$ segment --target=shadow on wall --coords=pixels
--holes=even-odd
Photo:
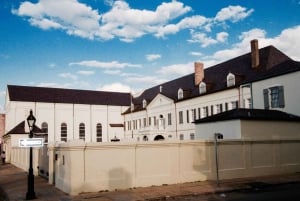
[[[109,188],[110,190],[123,189],[131,188],[132,186],[132,178],[130,174],[122,168],[115,168],[109,171]]]

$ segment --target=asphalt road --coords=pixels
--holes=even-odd
[[[235,191],[228,193],[211,194],[205,195],[195,195],[175,197],[171,197],[152,200],[150,201],[164,201],[162,200],[171,201],[300,201],[300,183],[293,183],[277,185],[270,185],[262,183],[253,183],[251,188],[248,189]]]

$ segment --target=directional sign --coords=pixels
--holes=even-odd
[[[42,138],[26,138],[24,139],[19,139],[19,147],[42,147],[43,145],[44,139]]]

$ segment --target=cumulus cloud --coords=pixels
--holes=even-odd
[[[146,59],[149,61],[153,61],[161,58],[161,55],[157,54],[148,54],[147,56],[146,54]]]
[[[163,66],[160,70],[159,69],[156,73],[161,76],[173,77],[177,77],[188,74],[193,72],[194,66],[193,62],[189,62],[191,63],[180,64],[176,64],[167,66]]]
[[[225,8],[223,8],[216,14],[215,19],[217,21],[222,22],[226,21],[237,22],[247,17],[254,11],[253,9],[247,10],[246,8],[239,6],[229,6]]]
[[[93,71],[86,71],[80,70],[82,71],[77,71],[77,75],[78,74],[82,75],[87,76],[95,74],[95,72]]]
[[[27,1],[22,2],[18,8],[11,10],[13,14],[23,17],[28,20],[31,25],[45,30],[52,29],[62,30],[69,34],[93,40],[95,39],[102,40],[110,40],[114,38],[118,38],[124,42],[132,42],[136,39],[146,35],[153,35],[158,38],[163,38],[171,34],[175,34],[184,29],[193,29],[202,30],[205,32],[210,32],[213,26],[217,23],[226,23],[226,21],[237,22],[249,16],[254,11],[240,6],[231,6],[221,9],[214,18],[197,15],[185,16],[192,11],[191,7],[178,1],[163,2],[153,10],[139,9],[131,8],[129,4],[125,1],[117,0],[105,0],[104,3],[112,8],[105,13],[101,13],[97,10],[77,0],[66,0],[62,1],[52,0],[40,0],[35,3]],[[208,45],[214,43],[207,42]],[[215,40],[216,43],[221,40]]]
[[[130,87],[121,83],[117,82],[113,83],[101,86],[96,89],[96,90],[103,91],[121,92],[128,92],[132,91]]]
[[[140,64],[122,63],[121,63],[117,61],[105,62],[94,60],[85,60],[87,61],[73,62],[69,63],[69,66],[77,65],[81,66],[90,67],[98,68],[109,69],[120,69],[128,67],[141,67],[141,65]]]
[[[221,32],[216,34],[216,38],[213,38],[209,36],[205,33],[201,32],[194,32],[192,29],[191,34],[191,39],[188,40],[188,42],[193,43],[197,43],[201,44],[201,47],[206,47],[210,45],[220,43],[224,43],[227,39],[229,35],[229,34],[225,32]]]
[[[60,73],[59,76],[63,78],[69,78],[67,79],[77,80],[77,76],[73,74],[69,73]]]
[[[269,45],[273,45],[274,46],[290,57],[295,60],[300,60],[299,52],[300,46],[300,41],[297,39],[300,34],[300,25],[297,26],[293,27],[282,30],[282,31],[279,35],[272,38],[267,36],[267,32],[265,30],[256,28],[243,32],[239,36],[239,41],[231,46],[230,48],[217,51],[211,56],[203,56],[203,62],[206,66],[210,66],[219,63],[250,52],[250,41],[254,39],[258,39],[259,43],[259,49]]]

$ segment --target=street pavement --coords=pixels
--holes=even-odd
[[[300,173],[295,173],[293,174],[261,177],[237,179],[224,180],[220,182],[219,186],[213,181],[194,182],[179,184],[147,187],[123,190],[96,192],[98,193],[85,193],[75,196],[70,196],[51,185],[49,185],[46,179],[36,176],[35,179],[35,191],[36,197],[35,201],[115,201],[120,201],[167,200],[172,197],[196,195],[215,193],[221,194],[238,190],[254,188],[256,184],[274,185],[297,182],[300,182]],[[27,173],[21,169],[9,164],[0,165],[0,201],[21,201],[25,200],[27,189]]]

